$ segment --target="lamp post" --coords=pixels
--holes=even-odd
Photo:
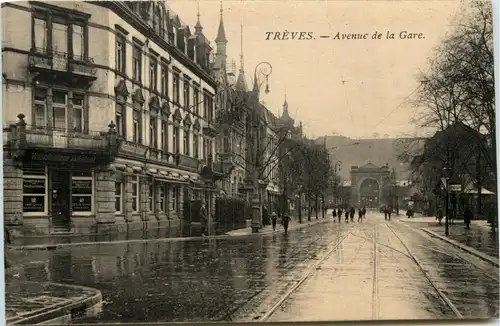
[[[445,188],[446,192],[445,203],[445,213],[446,211],[445,220],[445,235],[448,236],[449,234],[449,191],[450,193],[449,186],[449,180],[451,176],[451,170],[449,167],[445,167],[444,169],[443,167],[443,172],[446,182]]]
[[[260,127],[259,120],[259,97],[258,92],[263,82],[259,82],[258,77],[258,73],[262,76],[264,76],[266,85],[265,91],[266,95],[270,92],[268,82],[268,78],[272,71],[272,67],[270,63],[266,62],[261,62],[255,67],[254,74],[254,81],[257,88],[253,91],[257,91],[256,98],[252,114],[253,118],[251,122],[253,125],[254,131],[252,136],[253,138],[253,151],[252,155],[253,161],[252,181],[253,187],[253,194],[251,202],[252,210],[252,224],[251,222],[252,233],[258,233],[261,226],[261,202],[258,177],[259,173],[258,169],[260,165],[258,151],[260,139],[259,131]]]

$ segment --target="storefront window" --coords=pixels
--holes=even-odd
[[[73,172],[72,177],[72,211],[75,215],[82,214],[88,214],[92,213],[93,209],[93,179],[91,171],[86,171],[84,172]]]
[[[115,211],[117,214],[122,213],[123,213],[122,207],[123,199],[123,187],[124,189],[122,182],[115,182]]]
[[[47,205],[46,186],[47,183],[45,167],[41,167],[39,168],[25,168],[23,176],[23,212],[25,215],[34,214],[45,214]]]
[[[138,205],[139,199],[139,191],[138,186],[139,188],[138,176],[136,176],[131,178],[132,190],[132,211],[135,213],[139,211]]]

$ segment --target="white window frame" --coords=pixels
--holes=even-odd
[[[120,215],[124,213],[124,195],[123,197],[125,186],[124,188],[124,183],[121,181],[115,181],[115,192],[114,196],[115,200],[115,213],[116,215]],[[118,211],[116,211],[116,199],[119,199],[120,205],[120,210]],[[120,193],[118,196],[116,193],[116,184],[118,184],[120,185],[119,190],[120,188]]]
[[[83,133],[85,129],[84,122],[85,121],[84,116],[84,108],[85,96],[84,94],[76,93],[73,95],[72,103],[73,113],[72,121],[73,119],[73,131],[75,131],[74,119],[75,109],[77,109],[81,110],[81,122],[80,120],[81,126],[81,130],[75,132],[82,133]],[[82,96],[82,105],[76,105],[73,101],[73,100],[75,97],[76,96]]]
[[[38,194],[25,194],[23,188],[22,193],[22,205],[21,209],[22,211],[22,215],[27,217],[32,216],[44,216],[48,215],[48,203],[49,205],[48,196],[49,198],[48,189],[48,175],[47,168],[45,165],[44,170],[44,175],[42,175],[24,174],[24,170],[23,173],[23,177],[22,175],[23,180],[26,179],[36,179],[40,180],[43,179],[44,181],[45,188],[44,201],[44,211],[42,212],[23,212],[23,208],[24,196],[41,196]]]
[[[132,213],[139,213],[140,211],[139,203],[140,197],[140,187],[139,176],[133,176],[130,178],[130,182],[132,185],[132,190],[131,194],[132,204]],[[136,194],[134,197],[133,189],[134,185],[136,189]],[[136,204],[136,208],[134,211],[133,204],[134,200]]]
[[[77,24],[73,24],[72,34],[72,42],[71,47],[72,45],[73,55],[75,56],[75,45],[76,40],[75,35],[81,35],[81,45],[80,43],[81,49],[81,53],[77,54],[76,53],[76,57],[79,59],[84,59],[85,57],[85,28],[83,25]],[[82,28],[81,29],[81,33],[76,32],[75,26],[76,27]]]
[[[56,103],[53,99],[52,104],[52,108],[53,126],[54,130],[58,131],[62,131],[57,128],[56,129],[55,111],[53,111],[57,108],[64,108],[65,116],[65,122],[63,130],[67,132],[68,126],[68,92],[66,91],[61,90],[57,89],[53,89],[53,93],[59,92],[65,94],[65,102],[64,104],[60,103]]]
[[[44,88],[35,88],[33,97],[34,105],[33,110],[34,108],[34,123],[37,129],[38,128],[47,128],[48,122],[48,111],[47,98],[47,94],[48,90]],[[36,121],[36,106],[41,104],[44,108],[44,125],[38,125]],[[37,90],[44,92],[45,92],[45,99],[46,100],[42,101],[36,99],[36,94]]]
[[[75,212],[71,209],[72,215],[73,216],[90,216],[94,214],[95,210],[95,181],[94,177],[95,175],[93,169],[91,172],[91,176],[89,177],[75,176],[71,175],[71,188],[72,186],[72,181],[75,180],[91,180],[91,185],[92,193],[89,195],[77,195],[80,196],[91,197],[91,211],[89,212]],[[70,202],[72,206],[73,201],[73,197],[74,195],[72,191],[71,196],[71,200]]]

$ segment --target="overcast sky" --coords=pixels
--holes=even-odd
[[[417,129],[408,123],[412,113],[411,105],[404,101],[418,86],[416,75],[419,70],[425,70],[428,55],[449,30],[451,20],[459,10],[460,2],[456,0],[442,1],[313,1],[284,1],[278,0],[256,1],[240,1],[224,0],[222,4],[225,29],[228,40],[228,53],[230,60],[234,59],[239,70],[241,40],[240,25],[243,24],[243,43],[244,65],[248,84],[251,85],[255,67],[261,60],[272,63],[273,70],[270,80],[270,94],[260,96],[268,108],[276,114],[281,114],[286,91],[290,114],[296,121],[302,120],[308,136],[317,137],[334,133],[356,138],[372,138],[373,134],[396,136],[414,133]],[[167,3],[194,32],[198,5],[205,36],[211,40],[215,39],[220,18],[220,1],[202,0],[168,0]],[[316,40],[266,40],[267,32],[285,32],[312,32]],[[326,34],[333,37],[338,33],[368,33],[368,40],[337,40],[319,37]],[[423,33],[424,39],[409,40],[397,39],[401,31]],[[382,33],[382,40],[372,40],[371,36],[376,31]],[[387,31],[394,33],[396,39],[385,39]]]

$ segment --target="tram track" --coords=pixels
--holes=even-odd
[[[256,321],[263,322],[267,321],[274,314],[277,309],[281,307],[288,298],[317,270],[332,254],[343,242],[349,235],[353,233],[353,230],[351,229],[330,249],[324,255],[318,262],[308,269],[306,273],[282,296],[280,298],[272,307],[259,318],[256,318]],[[333,240],[329,243],[335,242],[337,240]]]
[[[428,274],[428,273],[418,259],[412,252],[406,244],[393,229],[388,223],[385,223],[386,226],[399,241],[408,253],[412,260],[417,265],[424,276],[428,282],[449,309],[455,314],[458,319],[464,319],[464,317],[461,313],[449,298],[441,291],[437,285]]]

